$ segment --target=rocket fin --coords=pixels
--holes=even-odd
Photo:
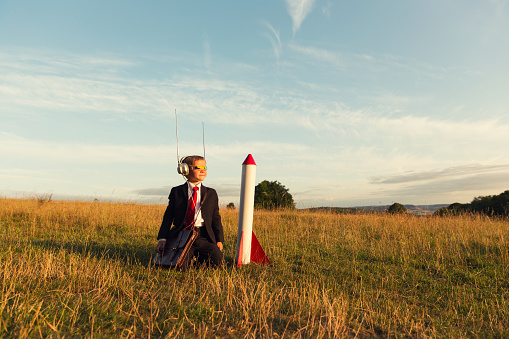
[[[250,258],[251,262],[254,262],[264,264],[270,264],[270,260],[269,260],[260,244],[255,235],[253,231],[252,235],[251,252]]]

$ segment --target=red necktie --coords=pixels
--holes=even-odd
[[[186,218],[186,227],[188,227],[192,225],[195,218],[196,207],[197,201],[197,193],[199,189],[198,187],[193,187],[193,192],[192,197],[193,198],[189,199],[189,204],[187,209]]]

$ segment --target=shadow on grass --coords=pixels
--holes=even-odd
[[[78,254],[82,256],[89,256],[99,259],[114,260],[126,265],[137,265],[148,266],[154,254],[154,249],[146,246],[126,243],[102,243],[98,241],[79,242],[63,241],[52,239],[47,239],[43,240],[31,240],[30,244],[37,247],[48,250],[63,250],[69,253]]]
[[[124,265],[130,265],[151,266],[151,261],[155,254],[155,247],[128,243],[102,243],[98,241],[91,241],[83,243],[67,241],[61,241],[53,239],[47,239],[45,240],[31,240],[30,244],[39,248],[49,250],[63,250],[69,253],[78,254],[82,256],[90,256],[98,259],[113,260],[121,263]],[[234,265],[234,258],[225,255],[225,264],[228,268]]]

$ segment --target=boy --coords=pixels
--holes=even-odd
[[[165,212],[158,235],[158,243],[155,251],[162,253],[167,239],[175,235],[181,230],[187,227],[192,227],[193,223],[198,232],[198,236],[189,251],[189,253],[182,266],[183,269],[188,268],[193,257],[197,255],[199,263],[208,261],[212,266],[217,267],[221,266],[223,261],[223,253],[222,253],[224,238],[223,229],[219,212],[218,196],[215,190],[204,186],[202,182],[207,176],[206,160],[202,157],[197,155],[185,157],[181,162],[189,167],[189,173],[185,175],[186,183],[172,188],[169,197],[169,203]]]

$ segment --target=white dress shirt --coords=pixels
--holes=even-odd
[[[197,195],[197,199],[195,213],[195,218],[196,222],[195,223],[195,227],[198,228],[202,226],[204,221],[202,217],[201,210],[201,182],[196,185],[194,185],[189,182],[188,183],[188,196],[190,200],[192,197],[193,191],[193,187],[198,187]]]

